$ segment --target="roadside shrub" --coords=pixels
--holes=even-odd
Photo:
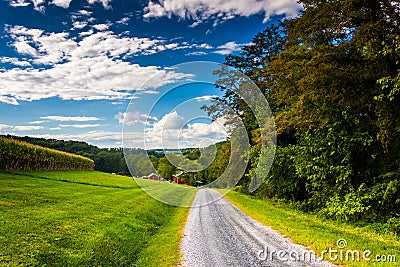
[[[302,201],[308,198],[308,195],[306,189],[307,179],[304,177],[298,177],[294,158],[298,157],[299,147],[294,145],[290,145],[286,147],[277,147],[275,154],[275,159],[269,174],[263,186],[258,190],[260,190],[259,194],[270,197],[274,194],[276,197],[291,201]]]
[[[380,220],[389,218],[394,217],[398,217],[400,214],[400,172],[392,172],[384,175],[379,176],[377,180],[378,183],[371,187],[368,193],[370,197],[370,204],[373,208],[373,212],[370,216],[370,220],[380,219]]]
[[[356,192],[352,191],[344,196],[336,195],[330,198],[330,200],[326,203],[326,207],[319,212],[329,218],[337,220],[346,221],[357,221],[363,217],[368,213],[371,208],[368,204],[369,197],[364,195],[362,187]]]

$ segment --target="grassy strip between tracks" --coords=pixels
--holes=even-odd
[[[359,227],[349,224],[325,220],[315,215],[303,213],[283,204],[279,204],[269,200],[262,200],[231,191],[225,197],[245,213],[262,223],[271,227],[283,235],[290,238],[294,242],[302,245],[314,251],[316,256],[332,262],[342,266],[400,266],[400,239],[398,236],[382,235],[368,229],[368,227]],[[297,259],[298,255],[291,256],[282,254],[284,258],[290,259],[292,258]],[[348,244],[343,248],[338,247],[338,240],[340,240],[340,246],[345,246],[344,239]]]
[[[40,172],[0,173],[0,266],[7,266],[144,266],[174,266],[180,263],[180,243],[188,212],[188,208],[178,208],[161,203],[144,193],[131,178],[91,171],[46,171]],[[168,183],[159,183],[160,192],[168,191]],[[185,196],[188,203],[193,199],[195,191]]]

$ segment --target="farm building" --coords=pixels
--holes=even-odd
[[[149,180],[160,180],[160,178],[157,174],[153,173],[147,176]]]
[[[183,180],[181,176],[186,173],[182,171],[181,172],[175,175],[173,175],[173,182],[177,184],[181,184],[188,185],[188,182],[184,180]]]
[[[176,177],[173,177],[173,182],[177,184],[181,184],[188,185],[188,182],[180,179]]]

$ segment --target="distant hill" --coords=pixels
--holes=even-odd
[[[3,171],[32,170],[94,170],[94,161],[85,157],[44,147],[13,139],[7,138],[2,136],[0,139],[0,170]]]

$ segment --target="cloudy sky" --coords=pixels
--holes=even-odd
[[[129,128],[130,145],[138,147],[162,147],[162,135],[180,136],[181,140],[180,146],[195,146],[202,140],[210,139],[221,140],[226,137],[222,119],[213,123],[200,108],[220,93],[209,83],[195,83],[198,74],[189,70],[184,71],[174,65],[194,61],[209,61],[222,63],[226,55],[238,52],[242,46],[251,42],[252,37],[270,24],[282,18],[296,16],[300,9],[295,0],[238,0],[234,1],[214,0],[136,0],[0,0],[0,133],[62,139],[82,140],[103,147],[121,147],[123,123]],[[138,137],[140,133],[148,137],[147,145]]]

